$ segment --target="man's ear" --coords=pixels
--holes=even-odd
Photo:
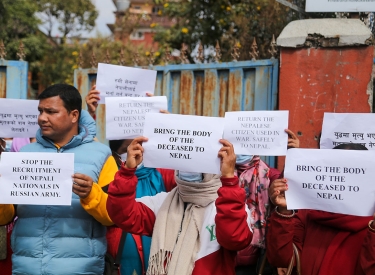
[[[70,115],[72,120],[72,123],[77,123],[79,120],[79,112],[76,108],[76,110],[71,111]]]

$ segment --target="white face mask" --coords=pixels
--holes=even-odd
[[[5,142],[5,146],[4,148],[1,144],[1,147],[4,153],[5,152],[10,152],[11,150],[12,140],[5,140],[1,139]]]
[[[236,155],[236,163],[237,165],[241,165],[249,163],[250,161],[253,157],[253,155]]]
[[[123,163],[124,162],[127,160],[127,153],[122,153],[124,154],[119,155]]]
[[[178,173],[178,177],[182,180],[189,182],[202,182],[203,180],[203,175],[202,173],[198,173],[190,172],[179,171]]]

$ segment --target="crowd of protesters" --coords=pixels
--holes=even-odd
[[[72,202],[71,206],[23,205],[0,204],[0,246],[4,253],[0,263],[0,275],[47,274],[61,275],[76,274],[113,274],[112,270],[121,275],[147,274],[151,275],[270,274],[297,274],[301,271],[303,275],[350,275],[375,274],[375,225],[372,217],[359,217],[313,210],[288,210],[285,193],[288,189],[288,180],[284,178],[282,172],[270,167],[258,156],[236,155],[234,146],[224,138],[219,141],[222,146],[218,153],[221,174],[209,174],[144,167],[143,162],[143,144],[149,141],[147,137],[109,141],[109,147],[97,141],[95,117],[100,93],[93,87],[86,98],[88,112],[82,109],[82,98],[77,88],[63,84],[56,84],[43,91],[39,96],[39,129],[34,139],[2,138],[0,152],[39,152],[74,153],[75,173],[72,177]],[[299,148],[299,138],[287,128],[288,148]],[[368,150],[363,146],[352,144],[343,144],[334,149],[357,150]],[[300,266],[293,262],[291,258],[300,258]]]

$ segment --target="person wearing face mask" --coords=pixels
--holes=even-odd
[[[250,210],[253,223],[251,225],[253,232],[253,238],[251,244],[245,249],[241,251],[238,251],[236,261],[236,275],[253,275],[258,274],[258,270],[260,265],[261,253],[265,248],[266,222],[268,211],[274,208],[268,197],[268,189],[271,183],[281,177],[281,172],[274,168],[269,167],[259,156],[245,155],[236,155],[236,174],[239,178],[240,187],[245,189],[246,193],[246,202]],[[288,135],[288,148],[299,148],[299,139],[291,130],[287,129],[285,131]],[[272,274],[272,270],[265,270],[262,274]]]
[[[166,274],[171,275],[206,275],[211,274],[222,275],[235,275],[235,251],[243,249],[249,245],[253,236],[250,226],[250,214],[245,203],[245,190],[239,187],[238,178],[234,174],[236,158],[232,144],[225,140],[219,140],[223,145],[218,154],[221,160],[221,175],[195,173],[176,171],[175,176],[177,187],[167,194],[163,192],[156,195],[135,199],[138,181],[136,174],[136,168],[142,161],[143,150],[142,143],[148,140],[144,137],[140,137],[133,140],[128,149],[127,161],[119,170],[110,186],[108,191],[107,210],[114,223],[122,229],[132,233],[152,236],[150,256],[147,274],[158,275]]]
[[[134,274],[134,270],[138,274],[144,274],[148,267],[148,262],[151,244],[151,237],[134,234],[130,234],[122,233],[121,229],[117,227],[110,227],[107,232],[108,248],[108,252],[115,258],[116,258],[120,241],[121,234],[126,234],[125,243],[120,260],[120,275],[130,275]],[[140,198],[146,196],[153,196],[161,192],[170,192],[176,185],[174,177],[174,170],[166,169],[145,168],[142,163],[139,163],[135,171],[135,174],[138,180],[135,197]],[[109,140],[109,146],[119,168],[123,165],[127,158],[127,149],[129,145],[133,140],[131,139],[127,139],[123,140]]]
[[[147,270],[151,241],[150,237],[133,234],[128,234],[117,227],[112,226],[108,228],[106,236],[107,240],[107,253],[111,255],[115,260],[119,259],[120,271],[120,275],[125,275],[140,274],[144,274],[144,271]],[[136,193],[136,198],[147,196],[153,196],[161,192],[170,192],[176,185],[174,178],[174,170],[147,168],[141,162],[137,168],[135,173],[138,179],[138,183]],[[127,148],[133,139],[124,139],[122,140],[110,140],[109,145],[113,156],[117,164],[118,168],[127,160]],[[96,85],[94,85],[85,98],[89,114],[96,120],[96,110],[98,105],[100,91],[96,90]],[[122,255],[117,256],[120,246],[121,236],[125,236],[124,245],[122,249]],[[161,109],[160,113],[169,113]],[[152,94],[147,95],[152,97]]]
[[[10,152],[11,150],[12,143],[12,139],[4,138],[0,138],[1,153],[2,152]]]

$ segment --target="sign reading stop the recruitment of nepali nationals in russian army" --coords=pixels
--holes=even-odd
[[[100,104],[105,104],[104,97],[141,97],[145,96],[149,93],[153,94],[155,89],[156,77],[157,72],[153,70],[149,70],[136,68],[105,64],[99,63],[98,66],[96,88],[100,93]]]
[[[311,209],[358,216],[373,216],[375,209],[375,184],[373,183],[375,176],[375,151],[359,150],[345,150],[333,149],[329,150],[309,149],[290,149],[287,153],[284,175],[288,182],[288,189],[285,193],[288,209]]]
[[[375,0],[306,0],[306,12],[375,12]]]
[[[288,111],[242,111],[238,112],[226,112],[225,117],[224,138],[231,142],[235,149],[236,154],[272,156],[279,156],[286,155],[288,135],[285,131],[288,127]]]
[[[132,97],[114,98],[108,97],[105,99],[106,109],[106,138],[110,140],[128,139],[143,135],[143,130],[145,119],[145,115],[148,113],[158,113],[162,110],[167,110],[168,107],[167,102],[167,98],[164,96],[155,96],[153,97],[138,97],[136,98]]]
[[[220,161],[218,153],[222,146],[218,141],[222,138],[224,119],[222,118],[185,115],[159,114],[146,114],[144,130],[144,136],[148,138],[148,141],[143,143],[144,150],[143,159],[145,167],[162,168],[166,168],[190,172],[220,174]]]
[[[325,113],[324,115],[320,145],[320,149],[330,149],[344,143],[358,143],[370,150],[375,150],[375,126],[374,122],[375,118],[375,114],[369,113]]]
[[[2,98],[0,101],[0,137],[7,138],[22,137],[26,138],[35,137],[36,133],[39,128],[38,123],[38,114],[39,116],[38,108],[39,100],[8,99]]]
[[[71,205],[72,193],[72,176],[74,173],[74,154],[70,153],[26,153],[18,152],[16,153],[2,153],[0,165],[0,204],[17,204],[40,205]]]

